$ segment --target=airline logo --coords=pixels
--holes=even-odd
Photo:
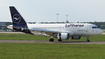
[[[13,17],[13,22],[15,23],[19,23],[21,20],[21,18],[19,14],[15,14]]]
[[[66,24],[65,27],[84,27],[84,25],[78,24],[80,25],[74,24]]]

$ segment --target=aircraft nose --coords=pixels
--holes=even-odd
[[[97,32],[100,34],[104,33],[103,32],[103,30],[101,29]]]

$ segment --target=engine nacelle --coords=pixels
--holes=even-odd
[[[72,36],[71,39],[81,39],[81,36]]]
[[[57,36],[58,39],[64,40],[68,40],[69,38],[69,33],[59,33]]]

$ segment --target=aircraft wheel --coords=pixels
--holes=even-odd
[[[60,42],[63,40],[59,39],[57,40]]]
[[[53,42],[55,40],[52,38],[48,41]]]
[[[87,40],[87,42],[90,42],[90,40]]]

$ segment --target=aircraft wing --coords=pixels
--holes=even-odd
[[[34,34],[36,34],[36,32],[41,33],[47,34],[49,36],[53,36],[51,35],[56,36],[58,32],[59,31],[55,31],[44,29],[34,28],[32,29],[28,29]]]
[[[54,31],[45,29],[34,28],[32,29],[28,29],[31,30],[36,31],[47,32],[58,33],[58,31]]]

